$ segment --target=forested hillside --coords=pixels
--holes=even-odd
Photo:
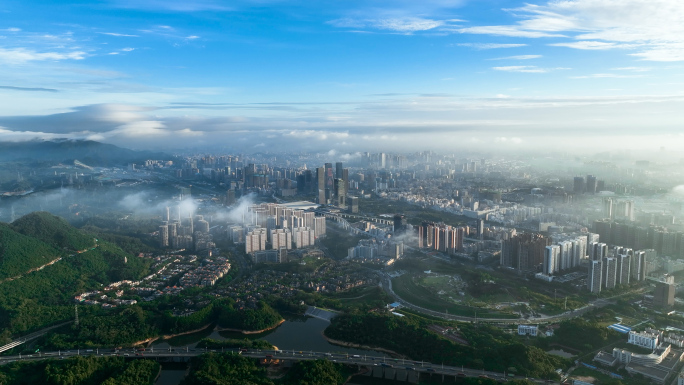
[[[0,327],[3,331],[1,337],[7,338],[11,335],[37,329],[73,317],[73,296],[122,279],[141,279],[148,271],[150,261],[135,257],[110,242],[96,241],[92,235],[75,228],[62,219],[47,213],[33,213],[19,219],[10,225],[0,223]],[[59,261],[40,269],[36,269],[60,257]]]
[[[42,241],[57,248],[75,251],[91,248],[94,246],[94,238],[90,235],[83,232],[71,226],[66,220],[46,212],[33,212],[18,219],[11,223],[11,227],[16,231],[22,234]]]
[[[0,280],[18,276],[23,274],[32,269],[37,268],[55,259],[65,255],[63,252],[43,242],[38,239],[23,235],[17,232],[10,226],[0,222]]]

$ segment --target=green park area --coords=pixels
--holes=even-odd
[[[453,314],[474,316],[474,311],[483,312],[510,314],[535,316],[540,314],[554,315],[586,305],[585,299],[565,285],[554,285],[534,280],[525,280],[509,271],[471,266],[454,261],[446,261],[425,256],[398,261],[395,268],[406,273],[392,285],[395,293],[409,302],[428,309],[443,312],[447,311]],[[417,302],[408,299],[413,297]]]
[[[518,318],[512,314],[508,314],[487,308],[470,306],[453,302],[447,299],[442,298],[424,286],[416,283],[414,279],[408,273],[392,279],[392,284],[394,292],[409,303],[431,310],[461,316],[489,318]]]

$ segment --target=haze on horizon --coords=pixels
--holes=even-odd
[[[41,2],[11,0],[0,6],[0,66],[0,141],[60,138],[84,138],[140,149],[229,148],[249,152],[276,149],[351,152],[378,149],[389,150],[456,149],[581,151],[681,149],[684,144],[683,117],[684,4],[666,0],[469,1],[465,0],[392,1],[388,0],[323,2],[261,0],[247,1],[122,0]]]

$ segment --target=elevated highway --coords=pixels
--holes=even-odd
[[[441,375],[455,377],[485,377],[502,381],[509,379],[525,379],[526,377],[517,376],[512,377],[502,373],[431,363],[423,361],[390,358],[382,356],[292,350],[225,349],[195,349],[187,347],[160,349],[119,349],[103,348],[81,349],[63,351],[41,352],[35,354],[4,356],[0,357],[0,365],[18,361],[35,361],[49,359],[62,359],[78,356],[105,357],[117,356],[132,359],[154,359],[160,361],[169,361],[182,362],[208,352],[230,352],[252,358],[274,363],[284,361],[301,361],[323,359],[342,364],[353,365],[365,370],[374,377],[404,379],[408,381],[421,375]],[[526,378],[540,384],[544,384],[548,382],[540,379]]]

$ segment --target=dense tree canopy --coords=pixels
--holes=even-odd
[[[511,336],[498,329],[482,325],[463,324],[460,331],[465,339],[469,341],[470,346],[456,344],[434,333],[427,330],[428,322],[412,317],[401,317],[371,313],[367,314],[344,315],[334,318],[330,326],[325,330],[325,334],[331,338],[370,346],[386,348],[406,355],[413,359],[453,365],[462,365],[470,367],[502,372],[514,366],[520,374],[544,378],[556,378],[555,369],[567,366],[567,362],[560,358],[549,355],[537,347],[525,346]]]
[[[0,385],[32,385],[36,384],[57,385],[150,385],[160,370],[160,366],[156,361],[146,360],[125,361],[122,357],[75,357],[63,360],[49,360],[30,362],[16,362],[0,366]]]

